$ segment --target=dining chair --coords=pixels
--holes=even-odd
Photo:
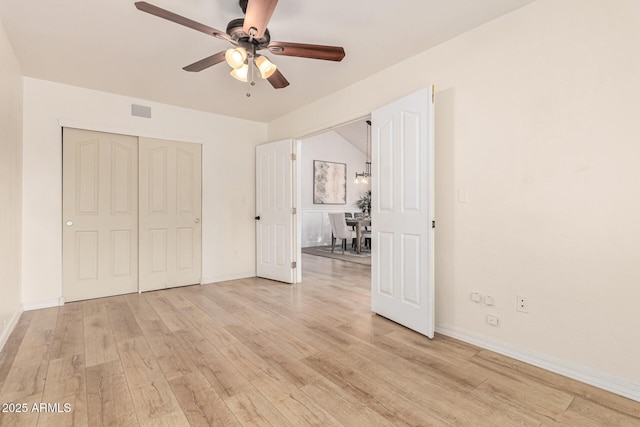
[[[334,252],[334,248],[336,239],[340,239],[342,240],[341,244],[344,255],[346,248],[347,239],[352,239],[356,238],[356,232],[349,229],[346,223],[344,211],[339,213],[328,213],[330,222],[332,229],[332,252]]]
[[[372,232],[366,226],[361,232],[362,238],[364,241],[364,246],[371,250],[371,238]]]

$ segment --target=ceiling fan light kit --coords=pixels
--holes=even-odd
[[[260,72],[263,79],[267,79],[273,75],[277,69],[276,65],[271,62],[266,56],[258,55],[254,60],[254,62]]]
[[[247,58],[247,53],[245,49],[241,47],[236,48],[232,48],[228,49],[225,53],[225,60],[231,67],[235,69],[240,68],[244,65]]]
[[[242,67],[232,69],[230,73],[231,76],[238,80],[242,82],[247,82],[248,80],[248,68],[249,68],[247,64],[245,64],[241,66]]]
[[[135,3],[136,8],[142,11],[232,43],[235,47],[203,59],[184,67],[185,71],[196,72],[204,70],[225,60],[233,69],[230,74],[239,81],[247,82],[250,69],[253,77],[253,64],[257,68],[262,78],[267,80],[276,90],[289,86],[289,82],[272,62],[267,57],[256,52],[265,49],[276,55],[334,61],[339,62],[344,58],[345,52],[343,47],[285,42],[271,42],[271,37],[267,27],[279,0],[239,0],[239,6],[245,14],[244,18],[232,20],[227,26],[228,31],[224,32],[181,16],[148,3],[141,1]],[[255,84],[252,78],[251,85]]]

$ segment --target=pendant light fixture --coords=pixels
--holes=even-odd
[[[367,144],[366,151],[367,149],[365,167],[365,171],[361,172],[360,173],[356,172],[355,177],[355,185],[360,183],[364,184],[368,184],[368,178],[371,177],[371,156],[370,158],[371,150],[371,121],[367,119]]]

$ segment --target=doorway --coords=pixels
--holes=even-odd
[[[342,212],[351,217],[363,215],[363,211],[358,205],[358,201],[370,194],[371,184],[367,177],[361,176],[366,170],[371,154],[369,117],[364,117],[300,139],[299,150],[297,154],[300,191],[299,192],[298,210],[300,218],[300,240],[301,253],[322,257],[338,259],[371,267],[371,240],[362,243],[360,253],[350,241],[344,249],[344,255],[339,240],[332,253],[332,232],[328,213]],[[325,185],[337,187],[338,191],[330,197],[321,197],[325,194],[319,194],[326,178],[329,182]],[[321,168],[328,166],[333,176],[324,177]],[[360,175],[356,183],[356,174]],[[305,262],[301,262],[303,270]]]
[[[434,262],[434,231],[435,227],[434,208],[434,87],[430,86],[381,107],[372,112],[371,178],[372,204],[371,209],[372,227],[371,310],[433,339],[435,329]],[[297,189],[297,207],[303,207],[302,198],[303,192]],[[301,258],[302,236],[298,235],[297,257]],[[298,184],[303,180],[302,166],[298,165]],[[303,233],[302,221],[299,215],[297,231]],[[302,140],[296,146],[303,153]]]

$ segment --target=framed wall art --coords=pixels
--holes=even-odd
[[[315,204],[346,204],[346,196],[347,192],[346,181],[346,164],[318,160],[314,160],[313,202]]]

